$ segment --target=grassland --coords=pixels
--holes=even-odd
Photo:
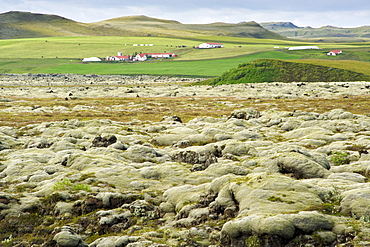
[[[273,108],[280,111],[300,110],[305,111],[309,110],[322,113],[338,108],[342,108],[355,114],[368,114],[368,107],[370,100],[368,96],[358,96],[354,97],[346,98],[341,97],[332,99],[312,98],[278,99],[265,99],[260,102],[256,102],[255,99],[244,99],[232,97],[219,97],[211,98],[191,97],[185,98],[161,97],[149,98],[145,97],[135,98],[129,98],[125,97],[119,98],[88,98],[63,101],[51,98],[37,98],[11,97],[13,102],[4,102],[0,103],[0,109],[11,107],[23,107],[32,106],[43,107],[64,106],[70,108],[81,105],[94,107],[94,112],[81,110],[62,113],[53,113],[39,112],[24,114],[18,114],[2,112],[0,119],[3,126],[7,126],[18,127],[38,123],[56,121],[63,121],[67,119],[92,120],[93,119],[110,119],[116,121],[126,122],[135,119],[143,121],[160,121],[163,116],[179,115],[186,122],[200,116],[205,116],[218,117],[224,115],[229,115],[232,111],[241,107],[241,105],[261,111]],[[131,104],[136,105],[136,109],[123,109],[119,112],[113,111],[106,111],[107,107],[113,107],[117,105],[129,105]],[[221,102],[229,102],[225,105]]]
[[[201,36],[188,38],[142,37],[109,37],[96,36],[92,37],[59,37],[0,40],[0,73],[65,73],[88,74],[123,74],[180,75],[212,77],[217,76],[241,63],[252,61],[256,59],[281,59],[285,60],[308,59],[310,63],[316,63],[320,65],[330,64],[330,66],[344,69],[348,69],[363,73],[369,74],[370,50],[370,43],[362,43],[320,44],[320,50],[288,51],[284,47],[303,45],[313,45],[302,41],[227,37]],[[126,55],[143,52],[174,52],[180,57],[173,59],[150,61],[138,63],[96,63],[82,64],[80,60],[84,57],[98,56],[103,58],[117,54],[118,51]],[[211,41],[223,43],[225,47],[220,49],[193,49],[201,43]],[[343,49],[343,54],[336,57],[327,57],[326,52],[332,49]]]

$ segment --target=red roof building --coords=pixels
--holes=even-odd
[[[342,52],[341,50],[333,50],[328,53],[326,54],[329,56],[335,56],[343,53]]]

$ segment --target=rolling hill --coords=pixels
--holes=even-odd
[[[225,72],[221,76],[207,80],[201,83],[213,85],[227,84],[250,83],[275,82],[336,82],[359,81],[369,81],[369,76],[364,74],[348,70],[324,66],[300,62],[276,60],[272,59],[261,59],[241,64],[236,68]]]
[[[322,41],[325,39],[329,41],[370,41],[370,26],[365,26],[354,28],[344,28],[332,26],[324,26],[319,28],[305,27],[299,27],[290,22],[266,22],[259,24],[263,27],[269,30],[289,38],[302,39],[314,39]]]
[[[28,38],[47,37],[74,36],[144,36],[167,37],[215,36],[243,37],[265,39],[263,38],[274,39],[286,39],[285,37],[270,31],[253,22],[244,22],[236,24],[223,23],[201,24],[184,24],[174,21],[158,19],[145,16],[132,16],[116,18],[94,23],[81,23],[55,15],[38,14],[27,12],[10,11],[6,13],[0,14],[0,39]]]
[[[0,39],[28,38],[47,37],[72,36],[88,36],[111,35],[113,36],[121,34],[119,31],[97,26],[92,26],[87,24],[81,23],[55,15],[36,14],[27,12],[16,12],[12,11],[0,15]]]

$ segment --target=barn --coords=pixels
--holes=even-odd
[[[201,44],[196,48],[203,49],[219,48],[222,48],[223,46],[223,44],[219,43],[203,43]]]
[[[90,58],[85,58],[81,61],[84,62],[99,62],[102,60],[100,58],[96,57],[88,57]]]

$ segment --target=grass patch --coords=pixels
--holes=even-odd
[[[339,166],[341,165],[348,164],[350,163],[349,154],[344,152],[337,151],[332,154],[329,159],[335,166]]]
[[[287,99],[264,99],[260,102],[255,102],[255,99],[245,99],[230,97],[224,97],[221,99],[218,97],[153,97],[155,98],[147,97],[134,98],[130,97],[114,98],[107,97],[101,98],[87,98],[65,101],[57,100],[53,98],[12,98],[15,100],[7,107],[20,107],[37,105],[43,107],[50,107],[62,105],[71,109],[77,105],[93,106],[96,111],[92,112],[83,110],[66,112],[55,112],[52,114],[47,114],[40,112],[22,114],[1,112],[0,119],[2,126],[20,127],[30,124],[35,124],[44,122],[63,121],[71,119],[87,120],[100,119],[109,119],[113,121],[124,122],[128,122],[134,119],[157,122],[161,120],[163,116],[177,115],[185,122],[200,116],[208,116],[212,117],[229,116],[232,111],[236,109],[240,109],[240,105],[253,108],[260,111],[268,110],[272,107],[278,111],[292,111],[292,109],[306,111],[311,111],[319,113],[323,113],[334,109],[341,108],[352,113],[365,115],[369,114],[368,107],[370,100],[366,95],[346,98],[341,97],[329,99],[311,98]],[[112,109],[119,105],[119,110],[113,111],[106,111],[107,107]],[[0,103],[1,108],[8,103]],[[27,130],[22,129],[18,135]],[[220,102],[228,102],[228,104],[220,104]],[[138,107],[128,107],[132,104]]]
[[[72,183],[69,179],[65,178],[63,180],[54,184],[53,189],[56,190],[63,190],[78,191],[80,190],[87,191],[87,192],[91,190],[89,185],[85,184],[76,184]]]

